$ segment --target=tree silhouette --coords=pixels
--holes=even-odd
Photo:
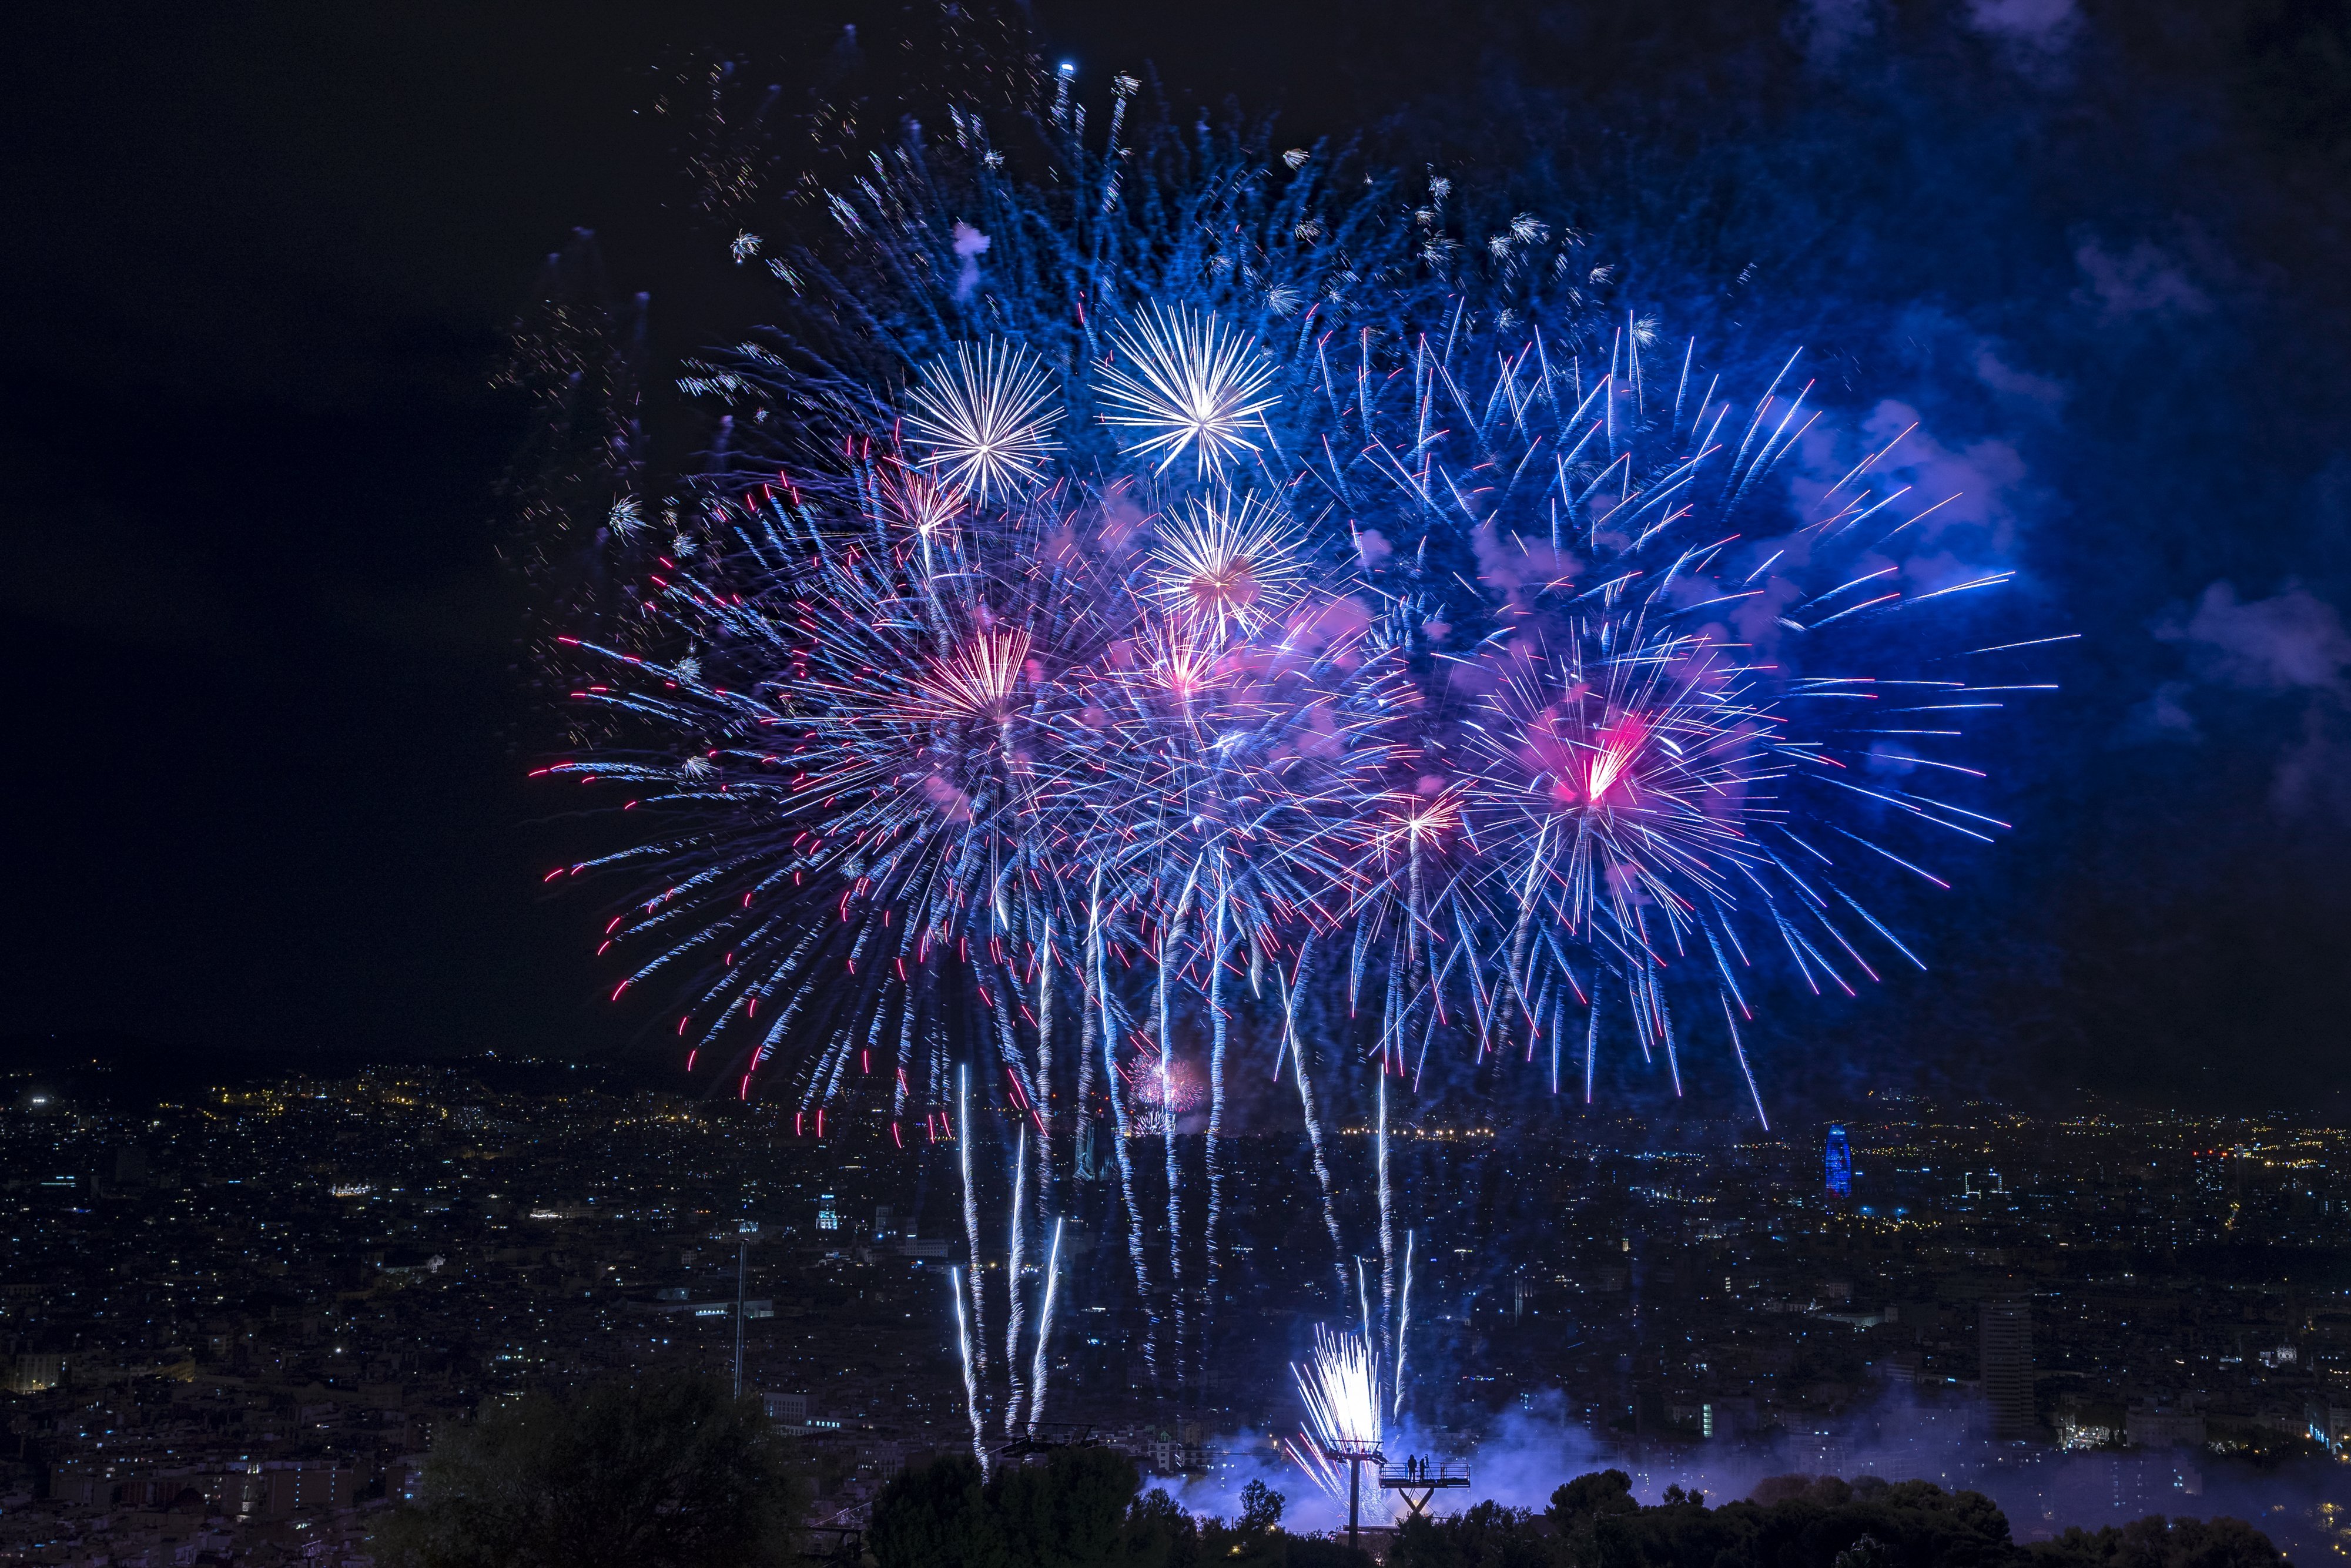
[[[439,1432],[422,1476],[420,1501],[396,1511],[374,1538],[375,1552],[383,1568],[766,1568],[793,1561],[804,1485],[793,1470],[790,1451],[752,1399],[736,1399],[715,1381],[685,1376],[601,1385],[568,1399],[535,1394]]]

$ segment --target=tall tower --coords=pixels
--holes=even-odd
[[[1995,1442],[2032,1438],[2035,1429],[2030,1301],[2022,1296],[1987,1299],[1980,1308],[1980,1375],[1991,1420],[1991,1434]]]
[[[1845,1127],[1841,1124],[1831,1124],[1826,1135],[1824,1157],[1826,1191],[1831,1195],[1842,1197],[1851,1196],[1852,1168],[1850,1145]]]

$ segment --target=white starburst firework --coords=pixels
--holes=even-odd
[[[924,465],[949,484],[986,502],[1012,495],[1040,477],[1061,410],[1047,369],[1023,347],[993,339],[983,348],[958,343],[954,357],[927,363],[907,395],[906,426],[914,444],[924,452]]]
[[[1265,395],[1276,369],[1253,341],[1220,324],[1215,313],[1151,304],[1113,335],[1114,357],[1102,371],[1102,399],[1111,407],[1102,421],[1123,432],[1136,433],[1128,455],[1146,459],[1157,455],[1156,471],[1163,472],[1189,450],[1201,477],[1217,476],[1227,463],[1259,449],[1249,433],[1270,435],[1261,414],[1280,402],[1278,395]]]
[[[1228,632],[1253,636],[1298,597],[1302,574],[1297,528],[1286,515],[1254,497],[1226,497],[1196,503],[1159,524],[1153,557],[1155,595],[1166,608],[1222,637]]]

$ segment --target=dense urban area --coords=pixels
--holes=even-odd
[[[967,1254],[956,1164],[927,1138],[914,1147],[770,1108],[655,1093],[590,1070],[491,1061],[237,1082],[158,1098],[98,1070],[8,1077],[0,1124],[0,1328],[8,1385],[0,1448],[0,1563],[363,1563],[371,1524],[413,1491],[434,1428],[508,1394],[666,1367],[737,1379],[798,1442],[815,1484],[815,1520],[852,1520],[891,1476],[969,1440],[946,1273]],[[1847,1122],[1774,1129],[1583,1112],[1512,1129],[1421,1124],[1400,1139],[1417,1252],[1400,1441],[1470,1468],[1479,1493],[1541,1495],[1577,1470],[1619,1465],[1646,1495],[1681,1480],[1724,1497],[1787,1472],[1925,1479],[1993,1494],[2022,1541],[2155,1512],[2248,1517],[2303,1561],[2351,1545],[2337,1462],[2351,1456],[2351,1133],[2280,1121],[2198,1119],[2103,1105],[2060,1117],[1875,1095]],[[1067,1171],[1064,1303],[1052,1351],[1055,1430],[1118,1446],[1179,1496],[1221,1497],[1252,1475],[1311,1496],[1270,1445],[1300,1422],[1285,1365],[1333,1309],[1330,1243],[1295,1140],[1236,1138],[1231,1249],[1195,1372],[1150,1375],[1107,1161]],[[1547,1141],[1542,1158],[1507,1162],[1485,1158],[1499,1139]],[[1004,1267],[996,1194],[978,1266]],[[1361,1158],[1361,1137],[1337,1129],[1340,1161]]]

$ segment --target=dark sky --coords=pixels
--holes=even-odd
[[[1785,1029],[1850,1083],[1904,1076],[2029,1092],[2091,1087],[2162,1101],[2265,1104],[2340,1096],[2350,1083],[2342,996],[2351,970],[2351,645],[2336,610],[2351,598],[2351,328],[2341,279],[2351,207],[2351,7],[2281,0],[1761,0],[1755,5],[1360,4],[1143,6],[1059,1],[1038,9],[1048,49],[1079,59],[1090,83],[1150,60],[1171,88],[1284,110],[1299,137],[1363,126],[1568,212],[1674,301],[1755,263],[1754,325],[1824,344],[1867,385],[1921,407],[1958,463],[1994,474],[2016,563],[2042,620],[2085,634],[2057,671],[2069,689],[2007,730],[2003,805],[2023,826],[1932,919],[1937,976]],[[853,18],[869,52],[890,48],[901,12],[815,3],[783,7],[215,5],[37,7],[7,23],[0,421],[11,894],[0,1034],[119,1030],[193,1052],[610,1051],[636,1024],[598,1008],[590,907],[540,897],[560,829],[520,776],[548,733],[517,659],[518,598],[494,559],[496,477],[519,436],[518,410],[487,390],[501,332],[575,225],[595,228],[617,287],[653,289],[659,347],[679,352],[718,322],[693,286],[712,241],[670,210],[674,155],[644,121],[656,67],[713,44],[797,82]]]

